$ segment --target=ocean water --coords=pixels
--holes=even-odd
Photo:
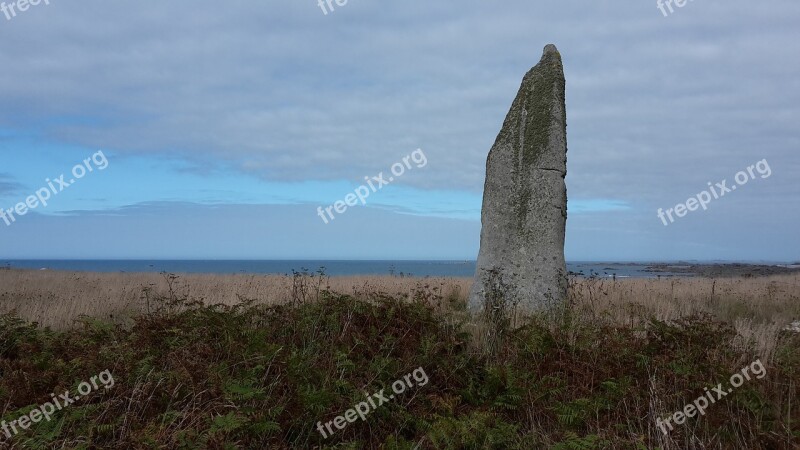
[[[172,273],[247,274],[290,274],[294,271],[301,272],[305,270],[315,272],[322,269],[328,275],[334,276],[355,275],[387,275],[461,277],[471,277],[475,274],[476,261],[393,261],[389,260],[381,261],[269,260],[258,261],[248,260],[40,260],[0,260],[0,266],[23,269],[99,272],[167,272]],[[636,263],[568,262],[568,271],[588,276],[648,278],[658,276],[647,271],[648,264]],[[669,276],[669,273],[660,273],[661,276]]]

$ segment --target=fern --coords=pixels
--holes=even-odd
[[[606,441],[594,434],[581,437],[572,432],[566,432],[564,438],[561,442],[557,443],[552,446],[552,450],[591,450],[604,448],[610,445],[610,442]]]

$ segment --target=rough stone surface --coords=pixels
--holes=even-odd
[[[541,61],[527,73],[488,157],[482,211],[482,229],[476,276],[470,296],[470,309],[478,313],[484,309],[485,299],[501,286],[507,301],[518,302],[520,312],[553,311],[565,302],[567,286],[567,273],[564,255],[565,230],[567,213],[566,177],[566,127],[565,82],[561,56],[553,44],[545,46]]]

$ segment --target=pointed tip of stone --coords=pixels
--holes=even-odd
[[[539,62],[526,74],[525,79],[529,78],[533,72],[546,66],[549,67],[557,67],[562,70],[563,63],[560,53],[554,44],[547,44],[544,48],[542,56]]]
[[[547,44],[544,48],[542,58],[543,59],[553,56],[554,56],[560,59],[561,56],[560,53],[554,44]]]

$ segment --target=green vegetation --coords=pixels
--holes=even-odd
[[[505,333],[502,345],[488,357],[476,344],[475,327],[463,321],[464,311],[443,312],[434,305],[453,301],[431,293],[401,300],[378,294],[366,301],[323,291],[319,299],[284,305],[260,305],[248,300],[237,306],[206,306],[170,295],[150,300],[151,310],[126,327],[85,318],[72,330],[57,333],[9,316],[0,316],[0,413],[9,422],[61,392],[109,368],[116,383],[108,392],[101,389],[10,440],[18,448],[388,448],[501,449],[686,448],[791,448],[800,442],[800,334],[782,334],[774,357],[766,365],[767,377],[749,381],[710,408],[704,417],[691,419],[665,437],[655,426],[655,419],[677,411],[703,393],[703,388],[722,382],[760,356],[734,346],[734,330],[704,315],[666,323],[653,320],[627,327],[571,320],[549,325],[533,319],[525,326]],[[364,399],[364,393],[379,391],[416,367],[423,367],[431,382],[378,408],[365,422],[356,421],[326,440],[316,430],[317,421],[327,422]]]

